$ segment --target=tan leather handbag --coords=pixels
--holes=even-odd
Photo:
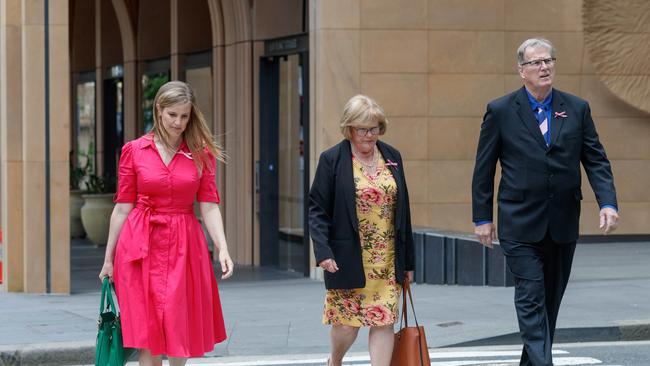
[[[399,330],[395,335],[395,340],[391,362],[390,366],[431,366],[424,328],[423,326],[419,326],[415,312],[408,277],[405,277],[402,293],[403,300],[402,311]],[[407,306],[407,292],[410,301],[415,321],[415,327],[408,327]],[[404,325],[402,328],[402,320]]]

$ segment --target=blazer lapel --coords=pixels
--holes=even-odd
[[[525,87],[522,87],[516,95],[515,103],[517,104],[517,113],[524,124],[528,129],[538,143],[547,151],[548,147],[539,127],[539,124],[533,113],[532,109],[526,93]]]
[[[397,187],[396,211],[395,214],[395,228],[396,230],[400,228],[402,215],[400,214],[402,211],[404,188],[402,179],[402,175],[398,170],[402,168],[397,165],[397,157],[392,154],[389,149],[387,149],[384,143],[378,140],[377,145],[380,152],[385,161],[386,165],[391,172],[395,180]]]
[[[358,233],[358,220],[356,212],[356,196],[352,160],[352,156],[350,144],[349,140],[344,140],[341,144],[341,150],[339,166],[339,175],[341,179],[344,197],[347,206],[354,230]]]
[[[562,128],[568,120],[568,116],[566,109],[565,102],[561,95],[553,89],[553,94],[552,111],[553,115],[551,119],[551,148],[554,146],[561,132]],[[561,113],[564,112],[565,117],[556,116],[556,113]]]

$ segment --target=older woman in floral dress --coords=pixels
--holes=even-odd
[[[368,96],[358,95],[349,100],[343,112],[340,126],[345,139],[335,146],[322,153],[310,192],[310,232],[318,265],[325,270],[325,283],[327,290],[323,320],[324,324],[331,324],[331,353],[327,365],[340,366],[345,354],[356,338],[360,327],[369,326],[369,349],[372,366],[386,366],[390,364],[393,346],[393,325],[397,319],[399,294],[404,280],[412,280],[414,265],[414,255],[409,202],[401,155],[396,149],[377,139],[386,132],[387,120],[381,107]]]

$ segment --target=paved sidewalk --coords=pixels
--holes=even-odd
[[[239,280],[220,282],[220,292],[229,338],[208,356],[240,356],[327,353],[329,346],[329,328],[320,324],[325,289],[321,282],[264,269],[238,268]],[[609,243],[605,244],[578,244],[572,276],[558,321],[558,343],[587,340],[650,339],[650,243]],[[96,285],[97,259],[89,249],[87,258],[73,269],[73,276],[86,276],[85,285],[75,285],[79,293],[68,296],[0,293],[0,364],[74,364],[87,363],[92,359],[99,299],[98,292],[82,292]],[[419,323],[426,327],[429,347],[437,347],[461,344],[467,345],[517,343],[517,324],[512,300],[513,288],[416,285],[413,289]],[[364,352],[367,348],[367,330],[361,332],[351,351]]]

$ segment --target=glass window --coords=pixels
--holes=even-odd
[[[153,126],[153,102],[158,89],[164,84],[169,81],[169,74],[167,72],[163,73],[142,74],[142,110],[143,116],[142,120],[143,132],[149,132]]]
[[[76,88],[76,163],[78,167],[87,167],[86,173],[95,173],[95,154],[96,150],[95,135],[95,81],[84,81],[77,83]]]
[[[185,71],[186,75],[186,80],[190,85],[194,91],[197,104],[204,116],[210,130],[214,133],[212,106],[212,84],[211,67],[192,68]]]

